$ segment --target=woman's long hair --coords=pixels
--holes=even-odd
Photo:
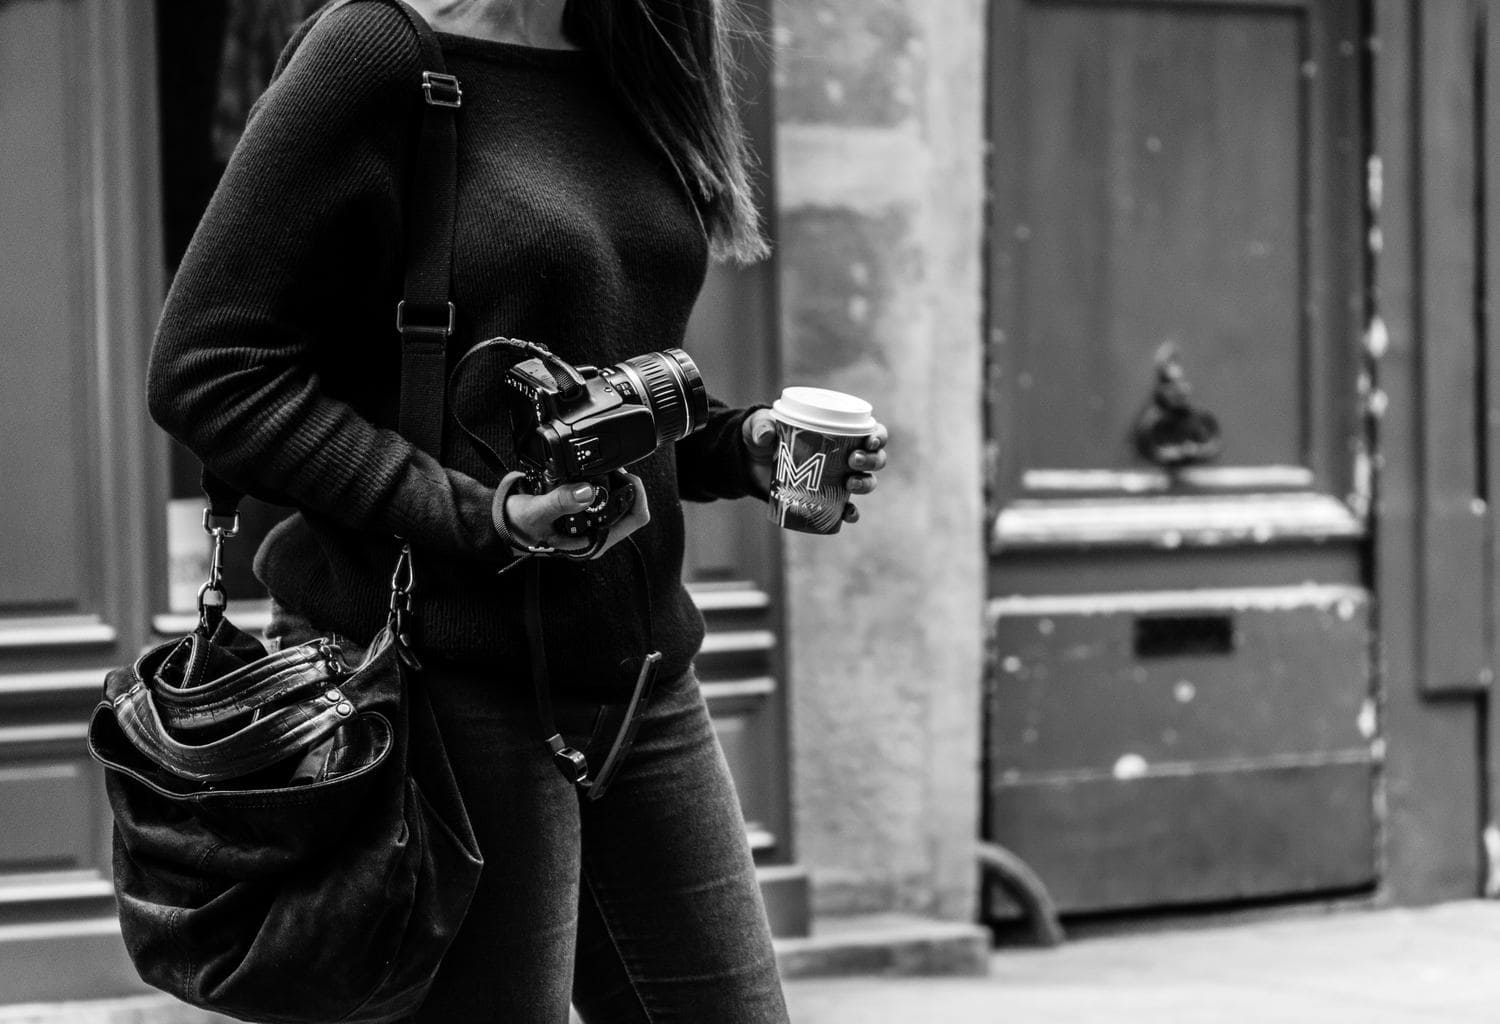
[[[703,219],[715,258],[749,263],[768,253],[749,180],[750,157],[743,133],[735,95],[737,71],[731,47],[730,0],[567,0],[562,28],[571,41],[597,54],[611,83],[653,141],[663,150],[694,199]]]

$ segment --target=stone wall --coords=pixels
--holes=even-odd
[[[891,432],[891,463],[876,494],[862,501],[863,521],[833,538],[788,535],[786,546],[794,791],[799,860],[812,870],[815,911],[826,913],[897,910],[965,920],[975,913],[984,583],[982,373],[982,284],[984,13],[983,0],[779,0],[775,9],[778,210],[784,383],[826,386],[867,396]]]

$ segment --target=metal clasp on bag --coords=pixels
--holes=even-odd
[[[404,542],[392,575],[388,622],[399,656],[413,669],[420,669],[420,662],[415,653],[415,644],[411,632],[413,612],[413,595],[416,583],[410,543]]]
[[[237,510],[230,516],[215,515],[211,506],[204,509],[202,522],[204,531],[213,539],[208,580],[199,588],[197,602],[201,626],[207,629],[213,629],[222,618],[227,606],[227,595],[222,582],[223,550],[225,540],[238,535],[240,527],[240,518]]]

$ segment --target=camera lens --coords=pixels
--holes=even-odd
[[[679,440],[703,426],[708,414],[707,393],[701,374],[693,360],[682,349],[672,348],[661,352],[632,357],[617,365],[619,369],[637,382],[641,402],[652,412],[655,422],[658,445]]]

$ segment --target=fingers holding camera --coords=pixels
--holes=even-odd
[[[509,537],[517,547],[549,547],[560,551],[581,550],[588,546],[588,541],[557,534],[553,524],[561,516],[578,513],[589,507],[595,496],[595,486],[585,483],[563,485],[540,495],[533,495],[514,489],[501,488],[492,514],[498,532]]]
[[[561,517],[582,512],[593,504],[597,496],[593,484],[576,483],[564,485],[542,494],[534,495],[501,486],[492,513],[497,531],[511,540],[513,547],[519,552],[537,548],[551,549],[560,552],[582,552],[590,547],[589,539],[558,533],[555,523]],[[650,521],[649,503],[643,483],[638,476],[624,474],[636,490],[632,509],[610,529],[605,541],[591,557],[597,558]]]

